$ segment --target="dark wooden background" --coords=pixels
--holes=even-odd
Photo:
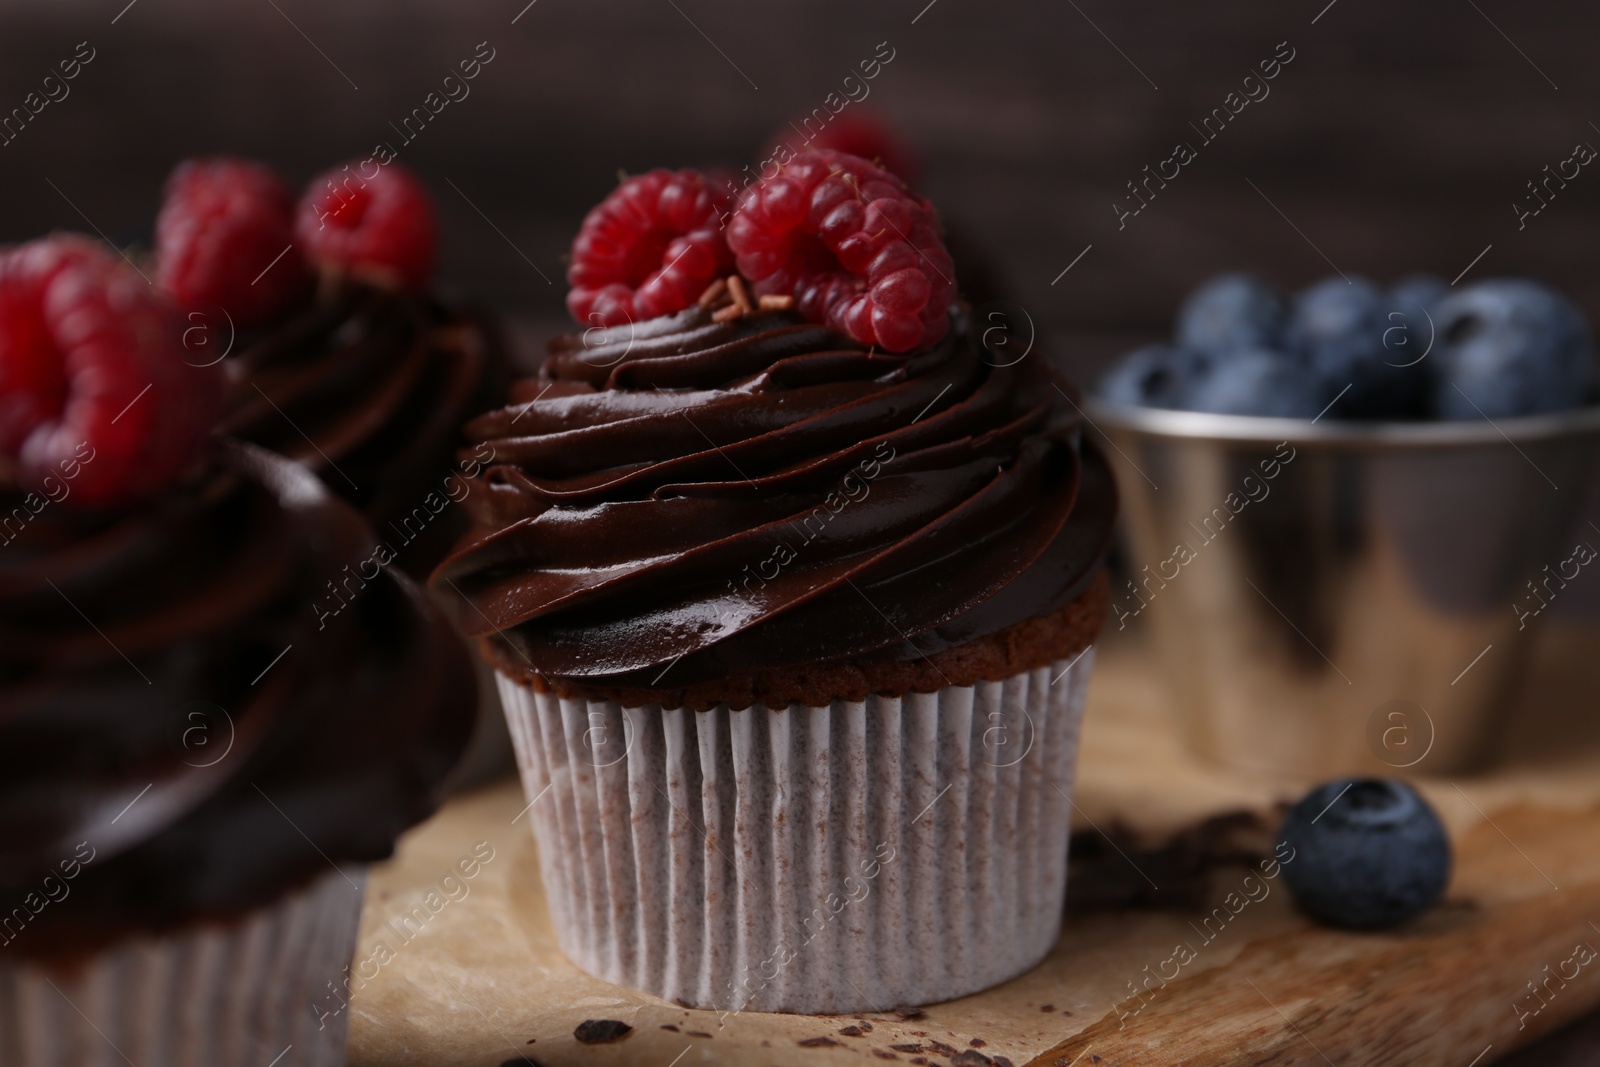
[[[1219,269],[1250,268],[1293,288],[1338,269],[1386,280],[1419,269],[1453,278],[1484,252],[1468,277],[1524,272],[1554,281],[1600,317],[1595,227],[1600,220],[1600,165],[1586,169],[1519,233],[1511,203],[1581,141],[1600,146],[1600,6],[1568,0],[1211,0],[1207,3],[1094,0],[898,0],[738,3],[710,0],[353,0],[5,0],[0,10],[0,115],[16,105],[85,40],[96,59],[0,155],[0,242],[59,228],[100,231],[120,243],[147,235],[165,173],[186,154],[228,152],[268,159],[298,183],[331,163],[363,155],[485,40],[496,52],[463,101],[450,104],[401,154],[435,188],[445,227],[444,277],[512,314],[534,338],[562,320],[562,257],[583,212],[610,188],[619,169],[749,162],[788,116],[814,108],[885,41],[895,51],[865,101],[903,129],[924,158],[922,189],[991,265],[1064,362],[1084,376],[1133,340],[1163,332],[1185,291]],[[1191,129],[1285,40],[1296,52],[1262,101],[1248,105],[1214,142],[1202,145]],[[1143,167],[1165,158],[1179,139],[1195,143],[1199,156],[1120,232],[1112,207]],[[1588,1046],[1546,1047],[1518,1063],[1596,1063],[1592,1021]]]
[[[0,152],[0,240],[21,239],[53,227],[87,228],[81,213],[117,240],[146,232],[165,172],[185,154],[228,151],[266,157],[299,181],[332,162],[364,154],[483,40],[496,51],[466,100],[449,105],[401,155],[436,187],[446,227],[445,276],[505,308],[540,318],[560,316],[562,256],[582,214],[626,169],[748,161],[788,116],[816,107],[884,40],[896,51],[866,99],[903,128],[924,157],[923,189],[999,270],[1012,295],[1083,371],[1134,336],[1162,332],[1181,294],[1218,269],[1248,267],[1290,287],[1339,270],[1387,279],[1420,268],[1452,279],[1491,244],[1469,277],[1521,271],[1552,279],[1600,315],[1600,280],[1592,236],[1600,216],[1600,167],[1585,171],[1519,233],[1511,202],[1582,140],[1600,146],[1600,74],[1594,56],[1600,9],[1568,0],[1336,0],[1169,2],[937,0],[739,4],[710,0],[465,0],[448,3],[270,0],[96,0],[79,3],[7,0],[0,18],[0,111],[11,108],[83,39],[99,53],[71,90]],[[1284,40],[1296,51],[1263,100],[1246,107],[1214,142],[1202,145],[1191,129]],[[1166,158],[1180,138],[1196,143],[1199,157],[1120,232],[1112,207],[1144,166]],[[1057,284],[1051,282],[1088,245],[1094,247]]]

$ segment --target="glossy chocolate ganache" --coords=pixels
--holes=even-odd
[[[257,337],[246,338],[224,365],[233,380],[231,409],[220,430],[288,456],[314,469],[334,492],[365,512],[379,536],[397,547],[399,565],[413,575],[425,575],[466,527],[456,508],[435,520],[428,494],[444,495],[460,439],[459,427],[469,416],[504,401],[507,376],[505,348],[489,318],[474,311],[449,308],[430,297],[405,294],[347,281]]]
[[[467,436],[496,456],[466,502],[475,528],[434,574],[435,587],[463,598],[457,621],[510,674],[624,691],[673,689],[768,669],[835,663],[872,664],[922,659],[1071,605],[1090,585],[1106,551],[1117,503],[1105,459],[1081,437],[1075,392],[1036,354],[1005,367],[976,344],[960,311],[945,339],[929,350],[902,356],[874,351],[831,328],[806,322],[790,311],[762,311],[726,322],[698,307],[652,321],[557,338],[537,377],[514,384],[510,405],[469,422]]]
[[[56,955],[89,949],[130,931],[161,930],[193,919],[234,915],[267,903],[338,863],[349,870],[390,855],[395,837],[438,807],[444,776],[465,745],[476,701],[468,654],[418,587],[386,567],[366,568],[353,583],[342,568],[371,555],[373,537],[359,516],[301,467],[257,448],[214,439],[204,464],[182,486],[130,511],[97,516],[0,492],[7,540],[0,548],[0,955]],[[330,580],[346,585],[340,611],[314,611]]]

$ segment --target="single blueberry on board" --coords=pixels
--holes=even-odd
[[[1183,406],[1183,399],[1195,375],[1205,372],[1210,362],[1209,357],[1163,344],[1151,344],[1135,350],[1123,356],[1100,381],[1096,391],[1103,398],[1119,405],[1176,408]]]
[[[1288,305],[1283,295],[1252,274],[1232,273],[1213,278],[1189,295],[1178,312],[1175,340],[1179,347],[1210,354],[1225,355],[1235,350],[1260,348],[1273,349],[1280,347],[1288,317]]]
[[[1595,378],[1593,337],[1585,317],[1569,300],[1541,284],[1525,279],[1496,279],[1476,283],[1444,298],[1433,313],[1439,337],[1429,362],[1434,362],[1433,409],[1443,419],[1497,418],[1567,410],[1591,401]]]
[[[1243,349],[1213,361],[1207,372],[1192,378],[1178,406],[1188,410],[1224,414],[1315,419],[1327,403],[1328,396],[1320,381],[1297,360],[1283,353],[1259,349]]]
[[[1280,830],[1280,840],[1294,850],[1282,869],[1287,883],[1303,910],[1322,923],[1352,929],[1382,929],[1400,925],[1422,914],[1441,898],[1451,871],[1451,847],[1442,823],[1423,798],[1409,784],[1393,779],[1357,778],[1335,780],[1315,788],[1291,809]]]
[[[1288,329],[1289,345],[1338,398],[1329,415],[1344,419],[1396,419],[1421,416],[1425,410],[1429,381],[1427,368],[1421,366],[1408,344],[1408,331],[1391,320],[1392,298],[1368,279],[1331,277],[1310,286],[1296,298]]]

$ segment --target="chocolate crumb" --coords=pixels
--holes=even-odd
[[[901,1019],[906,1021],[918,1019],[924,1017],[924,1011],[921,1007],[908,1006],[895,1009],[895,1014]]]
[[[973,1049],[967,1049],[956,1054],[951,1060],[952,1067],[993,1067],[993,1059]]]
[[[710,1033],[702,1031],[687,1031],[686,1036],[711,1039],[714,1036]]]
[[[957,1050],[952,1046],[936,1040],[930,1040],[926,1042],[927,1050],[934,1052],[945,1057],[951,1057],[955,1055]]]
[[[1102,1059],[1096,1054],[1091,1054],[1091,1061],[1095,1063],[1102,1062]]]
[[[874,1029],[872,1024],[870,1022],[863,1019],[857,1019],[856,1023],[863,1032],[870,1032]]]
[[[926,1057],[918,1056],[911,1059],[910,1063],[921,1067],[925,1067],[931,1063]]]
[[[1049,1013],[1055,1011],[1055,1008],[1053,1004],[1045,1004],[1040,1007],[1041,1012]]]
[[[979,1038],[974,1038],[970,1040],[969,1045],[974,1048],[981,1048],[986,1046],[986,1040]]]
[[[574,1037],[581,1043],[590,1044],[614,1042],[625,1037],[633,1028],[629,1025],[618,1020],[584,1020],[574,1030]]]
[[[849,1025],[839,1029],[837,1032],[844,1036],[857,1037],[863,1036],[864,1032],[859,1025]]]
[[[516,1058],[504,1061],[500,1067],[530,1067],[543,1067],[543,1065],[538,1061],[526,1056],[520,1056]]]
[[[899,1057],[893,1053],[883,1049],[873,1048],[872,1053],[876,1058],[888,1060],[898,1060]]]
[[[996,1055],[991,1058],[995,1067],[1014,1067],[1013,1063],[1009,1058],[1002,1055]]]
[[[801,1047],[815,1048],[820,1047],[842,1047],[843,1043],[837,1041],[830,1037],[824,1036],[819,1036],[801,1040],[796,1043]]]
[[[662,1024],[659,1029],[674,1032],[679,1032],[679,1027],[674,1024]]]
[[[915,1043],[902,1043],[898,1044],[891,1044],[891,1048],[897,1051],[909,1053],[919,1053],[923,1051],[923,1047],[919,1044]]]

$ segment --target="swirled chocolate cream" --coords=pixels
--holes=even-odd
[[[653,172],[592,212],[574,248],[574,310],[604,324],[554,340],[538,375],[513,384],[510,403],[467,423],[468,440],[495,456],[467,503],[474,529],[435,573],[434,587],[459,598],[458,622],[502,673],[556,692],[672,706],[821,704],[1010,677],[1090,644],[1104,610],[1102,565],[1117,505],[1103,457],[1082,438],[1075,391],[1036,354],[1004,367],[978,344],[944,277],[949,260],[914,199],[874,172],[841,182],[825,157],[813,173],[789,168],[791,185],[814,180],[810,231],[798,192],[745,203],[726,230],[740,273],[711,244],[719,211],[708,195],[698,229],[682,203],[705,191],[688,172]],[[655,203],[666,235],[630,234]],[[867,233],[898,227],[906,241],[873,245]]]

